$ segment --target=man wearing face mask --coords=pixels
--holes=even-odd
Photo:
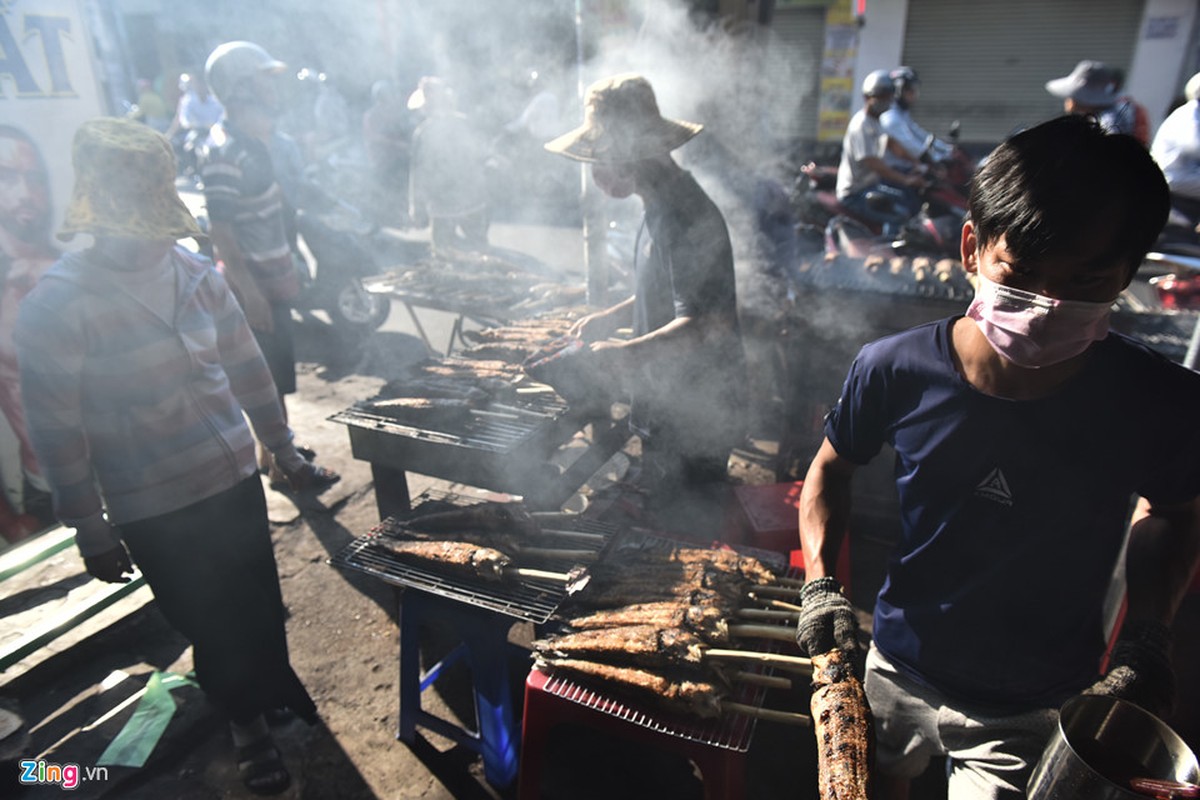
[[[1107,327],[1112,306],[1162,227],[1169,207],[1166,183],[1146,151],[1132,136],[1106,134],[1090,119],[1071,115],[1025,130],[999,147],[976,176],[962,236],[962,262],[977,279],[976,294],[965,315],[931,323],[866,345],[851,367],[840,402],[827,417],[825,439],[807,474],[800,502],[801,539],[808,572],[797,639],[810,654],[859,648],[853,611],[831,571],[851,511],[850,476],[889,443],[895,450],[902,533],[875,605],[872,646],[866,656],[865,689],[876,720],[878,768],[890,798],[907,797],[907,784],[936,756],[948,757],[950,798],[1021,798],[1063,702],[1082,692],[1115,695],[1161,714],[1173,703],[1169,627],[1200,556],[1200,432],[1177,426],[1200,402],[1200,377]],[[1105,646],[1102,609],[1136,497],[1126,558],[1128,613],[1105,676],[1097,674]]]
[[[620,199],[636,194],[644,201],[645,217],[635,257],[636,283],[634,296],[577,322],[573,333],[588,342],[594,373],[627,382],[632,396],[630,427],[643,441],[643,486],[657,503],[677,502],[679,513],[660,512],[660,519],[687,526],[680,515],[721,493],[714,488],[727,480],[727,464],[732,448],[744,437],[744,359],[738,319],[732,249],[726,224],[719,210],[689,172],[678,165],[670,154],[700,132],[702,125],[662,117],[651,85],[643,76],[629,73],[602,79],[588,88],[583,125],[544,145],[550,151],[590,164],[596,185],[608,196]],[[633,338],[621,343],[610,339],[617,329],[632,326]]]

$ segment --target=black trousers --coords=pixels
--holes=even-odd
[[[316,707],[290,665],[285,630],[285,614],[270,535],[266,506],[260,478],[255,474],[226,491],[176,511],[120,526],[131,557],[142,571],[167,621],[192,643],[196,677],[209,700],[233,722],[248,723],[265,710],[287,706],[310,723],[316,721]]]

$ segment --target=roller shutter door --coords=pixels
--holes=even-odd
[[[776,76],[787,85],[794,87],[794,92],[785,92],[788,98],[787,113],[772,123],[779,139],[815,139],[818,113],[819,73],[824,47],[825,7],[795,8],[777,7],[769,29],[769,36],[766,49],[768,74]]]
[[[928,130],[944,135],[953,120],[960,120],[963,142],[996,143],[1015,130],[1062,113],[1061,101],[1045,91],[1045,81],[1067,75],[1081,59],[1095,59],[1127,70],[1132,61],[1145,0],[1092,0],[1084,2],[1048,2],[1044,0],[987,0],[978,3],[959,0],[910,0],[903,49],[903,62],[917,70],[923,85],[914,116]]]

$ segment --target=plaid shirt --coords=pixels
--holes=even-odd
[[[270,373],[242,313],[225,280],[206,261],[177,247],[169,260],[177,278],[173,319],[168,321],[105,276],[105,270],[89,260],[89,252],[66,254],[47,273],[21,305],[16,332],[23,397],[33,444],[53,492],[56,512],[64,524],[77,528],[79,547],[88,556],[114,546],[108,527],[177,510],[230,488],[256,471],[253,437],[241,413],[245,410],[262,442],[272,450],[285,453],[294,449]]]

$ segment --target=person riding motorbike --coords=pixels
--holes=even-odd
[[[954,149],[952,144],[938,139],[915,121],[911,113],[912,106],[920,94],[920,81],[916,71],[909,67],[903,66],[892,70],[889,74],[894,86],[895,95],[892,106],[881,114],[880,122],[888,137],[905,149],[909,159],[898,157],[889,152],[885,158],[889,165],[901,170],[906,170],[912,159],[935,164],[945,162],[952,157]]]
[[[925,186],[924,166],[886,133],[880,121],[881,116],[892,104],[896,89],[888,70],[880,69],[870,73],[861,85],[865,105],[852,116],[844,138],[836,188],[838,200],[853,214],[869,221],[881,224],[885,236],[897,236],[903,223],[917,211],[920,205],[918,191]],[[911,172],[905,173],[888,164],[884,157],[889,153],[911,164]]]
[[[199,153],[206,144],[211,128],[224,118],[224,108],[215,95],[210,92],[201,71],[191,73],[182,73],[178,83],[180,94],[175,116],[165,134],[171,142],[176,153],[180,172],[186,176],[197,173]]]

